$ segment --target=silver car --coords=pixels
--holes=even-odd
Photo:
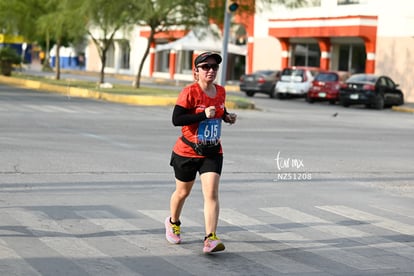
[[[294,66],[283,69],[280,79],[277,84],[274,91],[274,97],[281,99],[288,96],[299,96],[304,97],[308,92],[311,87],[315,76],[319,73],[320,69],[313,67],[304,67]]]

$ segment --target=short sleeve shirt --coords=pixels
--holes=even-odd
[[[209,97],[201,88],[197,82],[184,88],[180,93],[175,104],[188,110],[192,114],[196,114],[204,111],[208,106],[215,106],[216,110],[215,117],[213,118],[221,119],[224,114],[225,100],[225,90],[222,86],[215,84],[216,90],[216,96],[213,98]],[[194,150],[188,145],[183,142],[179,136],[172,150],[177,154],[186,157],[202,157],[194,152]],[[200,123],[196,123],[191,125],[182,126],[181,132],[184,137],[195,144],[197,141],[198,130]]]

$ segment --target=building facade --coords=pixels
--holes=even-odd
[[[9,47],[13,49],[17,52],[17,54],[21,56],[24,63],[31,63],[32,59],[32,45],[26,43],[24,38],[23,36],[13,35],[8,35],[0,33],[0,48],[7,47]]]
[[[234,30],[232,43],[245,48],[241,51],[230,52],[227,76],[227,80],[238,80],[240,74],[247,73],[262,69],[281,69],[291,65],[314,66],[329,70],[339,70],[353,73],[362,72],[388,75],[398,83],[403,91],[407,102],[414,102],[414,82],[408,67],[414,63],[414,1],[396,0],[309,0],[306,7],[291,9],[278,5],[264,6],[260,1],[246,0],[256,6],[256,15],[236,14],[231,21],[240,28]],[[193,43],[192,49],[188,49],[188,40],[183,39],[189,33],[181,31],[175,31],[168,34],[157,34],[155,45],[151,45],[150,53],[145,61],[142,76],[179,80],[191,80],[192,61],[197,54],[203,50],[203,45],[210,44],[205,41],[200,42],[198,46]],[[149,31],[145,28],[136,27],[131,32],[117,34],[114,44],[108,54],[108,63],[105,72],[135,75],[143,57]],[[86,50],[86,70],[100,71],[100,63],[95,46],[90,43]],[[182,45],[176,43],[170,48],[168,44],[182,39]],[[216,47],[204,50],[222,50]]]
[[[296,9],[288,9],[279,6],[263,12],[259,18],[255,16],[254,34],[248,38],[251,50],[248,55],[247,68],[253,68],[253,70],[273,68],[278,69],[293,65],[314,66],[329,70],[338,70],[353,73],[362,72],[389,75],[399,84],[405,95],[406,101],[414,103],[414,80],[410,77],[408,66],[414,62],[414,2],[401,0],[323,0],[319,1],[311,1],[308,7]],[[274,65],[269,65],[269,59],[274,60]]]

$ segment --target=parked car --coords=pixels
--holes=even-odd
[[[280,99],[286,96],[306,96],[312,84],[314,78],[320,70],[319,68],[311,67],[305,67],[295,66],[283,69],[281,74],[280,79],[277,84],[274,92],[274,96]]]
[[[350,75],[348,72],[332,71],[323,71],[318,73],[312,83],[311,87],[308,92],[306,99],[309,103],[313,103],[315,101],[329,101],[329,103],[334,104],[339,100],[339,90],[341,86]]]
[[[398,87],[399,85],[394,82],[389,76],[381,76],[370,74],[356,74],[351,76],[340,89],[340,104],[346,107],[356,104],[364,104],[366,107],[378,109],[382,109],[386,106],[399,105],[404,105],[404,99],[403,92]]]
[[[239,87],[241,91],[245,92],[247,96],[252,97],[256,93],[263,93],[273,97],[273,92],[276,84],[280,77],[280,71],[276,70],[260,70],[251,74],[241,75]]]

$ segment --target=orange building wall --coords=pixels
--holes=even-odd
[[[412,55],[412,50],[414,42],[414,38],[408,37],[377,37],[376,67],[375,70],[377,74],[383,74],[388,75],[396,82],[400,85],[400,87],[404,94],[406,102],[414,102],[414,80],[412,72],[412,66],[414,63],[414,55]]]

